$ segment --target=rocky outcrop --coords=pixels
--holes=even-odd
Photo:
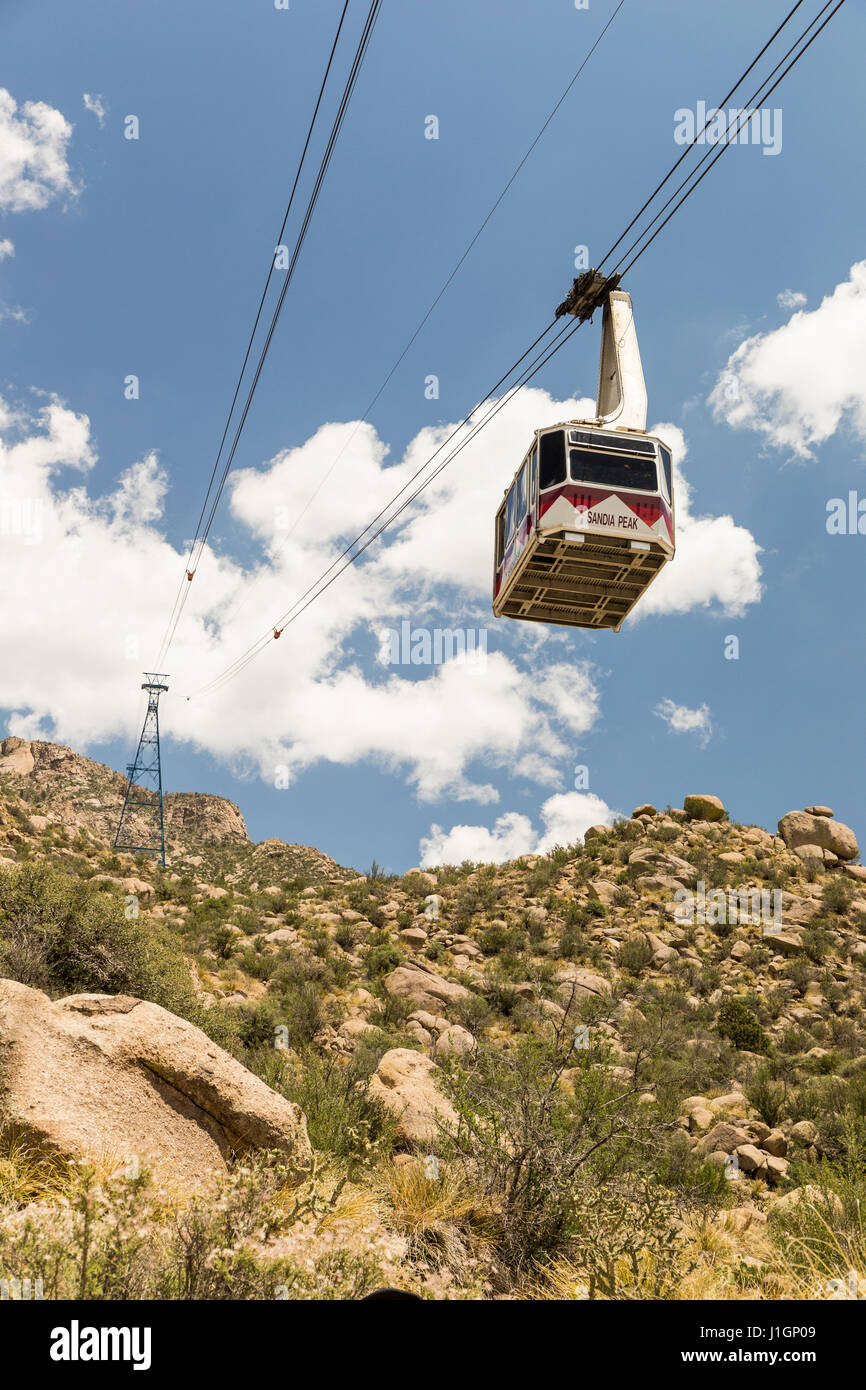
[[[555,976],[558,997],[565,1003],[587,996],[603,997],[611,993],[611,985],[607,979],[587,969],[569,965],[558,971]]]
[[[311,1150],[301,1109],[274,1092],[196,1027],[155,1004],[124,996],[78,995],[53,1002],[42,992],[10,980],[0,980],[0,1112],[5,1123],[39,1147],[77,1159],[88,1157],[124,1165],[137,1162],[151,1166],[164,1183],[182,1189],[198,1189],[224,1171],[231,1151],[277,1150],[299,1174],[310,1168]]]
[[[113,840],[126,788],[126,778],[114,769],[78,754],[68,747],[40,741],[26,741],[16,737],[6,737],[0,744],[0,773],[26,778],[37,793],[39,809],[50,820],[74,830],[81,828],[88,830],[109,843]],[[164,802],[166,840],[181,849],[202,845],[249,844],[249,838],[242,814],[234,803],[225,798],[209,794],[189,793],[167,793]]]
[[[810,811],[792,811],[783,816],[778,823],[778,831],[787,848],[794,851],[806,847],[816,847],[816,851],[828,851],[839,859],[848,861],[856,858],[859,852],[857,840],[853,830],[832,818],[832,814],[827,807],[812,807]]]
[[[233,842],[244,844],[249,843],[249,837],[242,813],[235,803],[223,797],[200,793],[168,793],[165,798],[166,838],[181,845],[222,845]]]
[[[17,737],[11,736],[0,741],[0,773],[13,773],[21,775],[30,775],[36,766],[31,744]]]
[[[74,834],[84,829],[108,845],[112,845],[126,790],[126,778],[117,771],[60,745],[11,737],[0,740],[0,777],[8,776],[13,787],[24,781],[27,785],[27,800],[39,814],[31,817],[31,829],[38,831],[55,824]],[[251,844],[241,809],[228,798],[206,793],[168,792],[164,799],[166,845],[170,860],[188,856],[191,867],[201,866],[200,850],[236,850],[242,858],[240,866],[243,875],[262,887],[300,877],[313,884],[349,880],[358,876],[318,850],[273,838],[256,845]],[[153,825],[140,825],[143,843],[152,843]],[[130,827],[133,839],[137,831],[133,818]]]
[[[810,1184],[801,1187],[797,1187],[777,1198],[771,1206],[768,1214],[771,1219],[783,1218],[791,1215],[801,1206],[814,1208],[819,1214],[822,1220],[826,1221],[828,1215],[838,1217],[842,1215],[843,1205],[837,1193],[823,1190]]]
[[[723,820],[726,813],[723,802],[715,795],[691,794],[684,798],[683,808],[689,819],[714,822]]]
[[[411,1049],[397,1048],[389,1051],[382,1057],[369,1083],[368,1094],[382,1103],[397,1120],[397,1135],[410,1144],[424,1146],[435,1144],[444,1125],[450,1132],[457,1128],[458,1117],[451,1103],[443,1096],[437,1085],[437,1069],[429,1057]]]
[[[384,987],[390,995],[407,997],[419,1008],[434,1014],[459,1001],[469,999],[472,995],[464,986],[446,979],[424,962],[411,960],[401,965],[384,978]]]

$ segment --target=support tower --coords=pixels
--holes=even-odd
[[[127,768],[128,779],[123,806],[114,842],[114,848],[126,852],[155,854],[165,868],[165,845],[158,709],[159,696],[168,690],[168,676],[155,673],[145,673],[145,681],[140,688],[148,692],[148,705],[135,759]]]

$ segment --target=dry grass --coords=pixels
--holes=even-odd
[[[733,1220],[728,1212],[692,1218],[684,1223],[677,1255],[668,1268],[660,1272],[648,1252],[640,1262],[638,1279],[625,1260],[617,1266],[617,1284],[623,1301],[646,1298],[645,1288],[657,1286],[657,1275],[662,1274],[659,1298],[664,1301],[728,1301],[814,1298],[817,1294],[808,1291],[808,1279],[798,1280],[759,1219],[743,1227],[742,1218]],[[543,1300],[577,1301],[589,1298],[589,1283],[585,1270],[568,1258],[561,1258],[526,1288],[523,1296]]]
[[[380,1184],[385,1224],[407,1238],[409,1256],[447,1265],[455,1275],[462,1269],[471,1267],[486,1247],[493,1232],[495,1212],[469,1186],[458,1171],[442,1163],[437,1179],[428,1178],[423,1161],[417,1160],[383,1168]]]
[[[814,1229],[810,1235],[795,1236],[788,1243],[787,1256],[795,1292],[791,1296],[796,1298],[829,1301],[866,1299],[866,1232],[861,1211],[858,1204],[856,1223],[843,1231],[835,1228],[817,1206],[813,1208]]]
[[[816,1229],[808,1236],[782,1237],[758,1220],[743,1228],[742,1221],[725,1212],[685,1223],[679,1257],[672,1265],[662,1298],[672,1301],[779,1301],[866,1300],[866,1227],[861,1220],[845,1231],[836,1230],[816,1208],[814,1218]],[[588,1279],[580,1266],[567,1259],[559,1259],[524,1291],[524,1297],[548,1300],[574,1301],[588,1298]],[[623,1299],[642,1298],[640,1282],[650,1283],[654,1270],[649,1264],[641,1270],[642,1278],[637,1284],[626,1264],[622,1264],[620,1286]]]
[[[0,1131],[0,1204],[23,1205],[30,1202],[58,1200],[67,1194],[70,1186],[70,1174],[68,1161],[60,1155],[41,1149],[14,1131]]]

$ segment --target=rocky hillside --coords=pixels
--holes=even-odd
[[[76,1015],[79,997],[138,996],[190,1020],[302,1112],[317,1159],[302,1198],[285,1199],[272,1239],[255,1239],[257,1294],[271,1287],[278,1259],[302,1269],[292,1297],[332,1297],[337,1249],[345,1296],[384,1281],[446,1297],[834,1298],[837,1279],[866,1279],[860,1204],[866,1197],[866,878],[854,832],[820,804],[782,814],[776,831],[732,823],[717,797],[690,794],[679,808],[637,807],[631,818],[587,831],[585,842],[499,866],[454,865],[398,877],[359,875],[304,847],[240,839],[241,817],[211,821],[210,799],[184,798],[191,816],[165,873],[153,862],[113,855],[98,818],[115,775],[65,750],[6,739],[0,770],[0,973],[29,988],[14,1006],[70,1032],[46,994]],[[82,1132],[65,1102],[54,1150],[84,1158]],[[6,1110],[25,1122],[27,1097],[6,1071]],[[207,843],[191,843],[197,818],[226,828]],[[0,1220],[0,1265],[18,1249]],[[272,1202],[274,1178],[265,1160],[256,1180]],[[18,1176],[6,1197],[17,1212],[27,1207]],[[164,1079],[169,1044],[151,1044]],[[176,1070],[198,1078],[199,1061]],[[224,1114],[225,1098],[204,1111]]]
[[[0,742],[0,786],[17,793],[33,811],[37,828],[53,826],[74,834],[84,830],[105,843],[113,840],[124,799],[127,779],[121,774],[66,747],[8,736]],[[238,851],[231,862],[242,877],[248,868],[260,869],[266,881],[300,871],[320,880],[348,875],[327,856],[305,846],[288,845],[275,839],[253,847],[239,806],[226,798],[204,793],[168,793],[163,800],[167,854],[179,863],[189,862],[193,868],[201,868],[213,847]],[[219,862],[223,870],[231,856],[222,855]]]

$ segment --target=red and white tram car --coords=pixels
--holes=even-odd
[[[572,421],[538,430],[496,514],[493,607],[496,616],[581,627],[618,629],[664,565],[675,556],[672,454],[661,440],[645,433],[646,398],[629,295],[614,291],[605,297],[597,418],[594,422]]]

